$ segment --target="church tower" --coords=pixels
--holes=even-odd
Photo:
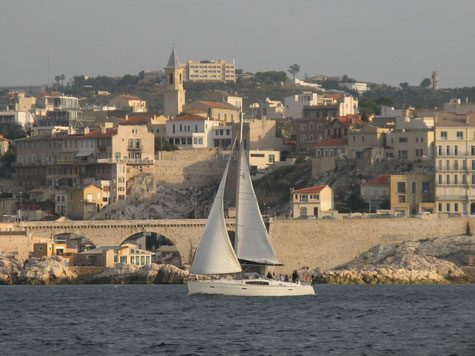
[[[164,114],[168,116],[176,116],[181,113],[185,104],[185,90],[183,89],[184,73],[184,69],[180,63],[174,46],[167,65],[165,68],[165,80],[164,103]]]

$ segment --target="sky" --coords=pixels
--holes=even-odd
[[[454,87],[475,86],[475,46],[473,40],[475,33],[475,0],[395,0],[311,0],[307,1],[257,0],[224,1],[220,0],[80,0],[0,0],[0,86],[29,85],[45,84],[48,80],[48,56],[50,82],[59,74],[65,74],[67,78],[77,75],[111,75],[136,74],[142,70],[160,70],[166,65],[174,42],[181,62],[188,60],[219,59],[231,60],[235,57],[237,67],[247,71],[287,70],[291,64],[297,63],[302,67],[297,77],[303,78],[305,74],[347,75],[358,80],[396,85],[404,81],[416,86],[435,70],[439,72],[440,87]]]

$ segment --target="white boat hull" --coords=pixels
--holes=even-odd
[[[217,279],[219,280],[191,280],[187,282],[189,295],[208,294],[218,295],[241,296],[292,296],[315,295],[315,291],[311,285],[304,285],[299,283],[285,282],[261,279],[251,280]]]

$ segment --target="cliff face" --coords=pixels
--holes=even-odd
[[[388,244],[375,246],[352,261],[335,269],[323,272],[315,271],[316,282],[325,283],[362,284],[397,283],[401,284],[414,283],[444,283],[459,282],[474,283],[473,270],[475,263],[475,236],[454,236],[407,242],[399,244]]]

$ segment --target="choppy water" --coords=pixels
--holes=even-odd
[[[317,296],[272,298],[253,298],[206,296],[187,297],[186,286],[131,285],[88,285],[84,286],[0,286],[0,355],[93,355],[210,354],[322,355],[475,355],[475,285],[407,286],[354,286],[316,285]]]

